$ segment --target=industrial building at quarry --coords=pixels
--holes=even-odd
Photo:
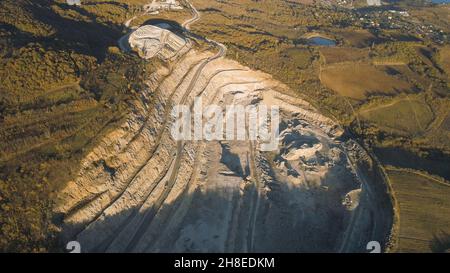
[[[149,59],[156,56],[164,60],[169,60],[182,53],[188,51],[189,46],[186,40],[170,31],[153,25],[147,25],[139,28],[130,35],[129,40],[130,47],[137,49],[144,59]]]

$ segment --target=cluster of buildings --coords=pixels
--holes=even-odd
[[[337,0],[335,7],[344,18],[342,21],[342,27],[354,26],[358,28],[369,29],[374,32],[378,32],[382,30],[394,30],[399,33],[412,36],[431,41],[438,44],[450,43],[450,34],[442,29],[438,26],[424,22],[421,20],[412,16],[407,10],[398,8],[393,8],[389,6],[378,6],[378,2],[374,0],[369,3],[373,7],[361,8],[359,9],[353,8],[353,0]],[[326,16],[319,13],[314,17],[318,18]]]
[[[357,25],[363,28],[370,29],[380,29],[401,30],[402,33],[406,34],[408,33],[423,38],[429,39],[439,44],[445,43],[449,38],[445,32],[434,25],[421,23],[410,19],[410,14],[404,10],[398,10],[379,9],[368,12],[356,12],[351,15],[351,20],[353,21],[353,25]]]
[[[144,6],[144,10],[145,10],[150,14],[159,14],[160,11],[167,10],[179,10],[183,9],[183,6],[176,0],[154,0],[153,2]]]
[[[367,0],[367,5],[370,6],[381,6],[381,0]]]
[[[66,0],[67,4],[72,6],[75,5],[80,6],[81,4],[81,0]]]

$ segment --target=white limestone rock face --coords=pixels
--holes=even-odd
[[[367,0],[368,7],[369,6],[381,6],[381,0]]]
[[[384,188],[379,188],[383,181],[374,171],[375,167],[365,150],[355,142],[347,138],[339,124],[324,115],[286,86],[264,73],[252,70],[222,56],[223,52],[202,51],[189,47],[190,43],[170,31],[154,26],[143,26],[130,35],[130,45],[138,49],[144,58],[158,57],[166,61],[148,77],[148,88],[142,91],[139,98],[129,104],[130,112],[115,129],[98,141],[98,145],[82,160],[78,175],[60,192],[55,212],[64,216],[61,240],[65,242],[76,240],[81,244],[83,252],[356,252],[365,251],[367,242],[376,240],[382,243],[390,227],[390,216],[386,206],[388,196]],[[213,104],[225,110],[229,106],[277,106],[280,110],[280,139],[278,149],[268,152],[261,149],[264,140],[220,140],[176,141],[169,132],[176,119],[171,113],[173,105],[185,105],[192,108],[196,98],[201,98],[203,109]],[[242,131],[249,132],[248,123]]]
[[[130,35],[129,40],[130,46],[138,51],[144,59],[149,59],[155,57],[161,58],[163,60],[171,60],[184,53],[189,50],[190,46],[188,42],[185,39],[166,29],[151,25],[146,25],[139,28]]]

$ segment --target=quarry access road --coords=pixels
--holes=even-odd
[[[183,151],[185,145],[185,141],[177,141],[177,146],[173,166],[170,166],[168,172],[164,177],[169,177],[162,193],[145,216],[138,229],[127,246],[125,251],[131,253],[139,240],[144,234],[150,224],[171,192],[176,182],[180,170]],[[195,86],[197,85],[199,77],[201,76],[204,69],[209,63],[225,56],[227,51],[226,46],[213,40],[205,39],[210,43],[219,48],[219,51],[214,55],[201,62],[182,97],[180,103],[181,105],[185,104],[187,99],[192,92]],[[193,13],[193,17],[185,21],[182,25],[189,33],[190,26],[201,18],[200,14],[192,4],[188,2],[189,5]],[[119,45],[123,51],[126,47],[124,41],[130,35],[126,35],[119,40]],[[167,120],[170,117],[166,115],[165,119]],[[159,146],[158,142],[155,146]]]
[[[126,248],[127,253],[133,250],[137,243],[144,234],[147,228],[155,217],[172,190],[178,177],[185,145],[185,141],[177,141],[177,146],[174,160],[170,165],[167,174],[163,177],[168,177],[163,191],[144,218],[143,222],[141,222],[137,232],[134,235]],[[256,221],[260,200],[260,195],[259,188],[261,184],[257,170],[254,149],[256,148],[250,140],[250,168],[252,179],[255,184],[256,191],[253,199],[253,203],[250,215],[250,224],[248,236],[248,251],[254,250],[255,238]],[[190,83],[181,100],[180,104],[184,104],[196,85],[204,69],[209,63],[226,55],[227,47],[219,42],[203,37],[207,42],[219,49],[217,53],[202,62],[197,69]],[[188,34],[190,34],[192,25],[201,19],[201,15],[195,7],[188,1],[186,1],[193,13],[193,17],[184,21],[181,25]],[[340,249],[341,252],[345,252],[345,246],[349,242],[348,230],[352,230],[359,217],[352,215],[350,224],[347,230],[345,238]],[[121,49],[127,51],[127,45],[123,43],[129,35],[126,35],[119,40],[119,45]]]
[[[193,14],[193,17],[189,19],[182,23],[182,27],[190,33],[190,26],[201,19],[201,15],[195,7],[188,1],[185,2],[189,5],[189,6]],[[227,51],[227,47],[224,45],[216,41],[204,37],[205,40],[210,43],[214,45],[218,48],[219,48],[219,52],[216,55],[211,58],[211,61],[225,56]]]
[[[75,184],[80,188],[68,188],[68,199],[71,203],[86,196],[85,190],[103,183],[92,191],[97,197],[82,207],[76,207],[76,214],[67,221],[68,227],[85,228],[76,236],[88,252],[217,251],[232,251],[255,252],[271,250],[299,251],[299,246],[304,245],[306,250],[317,251],[316,246],[331,229],[328,215],[330,210],[337,215],[348,218],[351,214],[339,206],[341,202],[338,196],[347,194],[346,189],[356,187],[367,178],[353,169],[354,162],[345,162],[346,148],[334,139],[340,135],[333,122],[324,117],[315,109],[299,98],[291,97],[273,86],[282,86],[269,75],[248,69],[234,61],[225,59],[227,49],[224,44],[190,33],[191,26],[201,18],[201,14],[187,1],[193,16],[182,24],[187,41],[200,40],[210,45],[205,53],[192,48],[173,62],[164,62],[166,66],[155,72],[148,82],[149,88],[143,91],[158,97],[154,107],[144,98],[141,106],[137,100],[135,107],[136,112],[125,125],[103,142],[97,153],[88,158]],[[292,128],[285,128],[286,152],[282,149],[275,153],[280,162],[273,162],[273,172],[266,154],[258,150],[259,141],[231,142],[227,155],[217,142],[202,142],[198,145],[191,142],[171,138],[168,131],[173,120],[170,111],[174,103],[193,106],[192,98],[204,95],[210,103],[221,106],[233,104],[263,104],[284,106],[284,121]],[[360,220],[365,211],[354,213],[345,229],[337,229],[335,234],[344,242],[332,250],[347,252],[355,251],[356,238],[366,230],[377,230],[371,223],[372,215]],[[129,52],[127,35],[117,41],[122,50]],[[313,155],[307,151],[315,149],[314,140],[326,146]],[[362,199],[376,202],[369,192],[361,195]],[[328,186],[326,190],[321,188],[320,194],[313,188],[315,184]],[[305,231],[308,237],[297,236],[295,231]],[[305,160],[287,159],[297,154]],[[244,172],[235,171],[235,162]],[[127,134],[121,133],[129,128],[133,131]],[[103,167],[96,162],[106,162]],[[364,236],[364,241],[374,236]],[[333,191],[327,189],[336,185]],[[218,74],[217,81],[211,82]],[[336,204],[328,209],[328,204]]]
[[[194,15],[193,17],[189,19],[182,23],[182,27],[188,30],[190,30],[190,25],[191,25],[197,21],[200,20],[201,15],[200,14],[196,8],[188,1],[186,1],[188,4],[190,8]]]
[[[185,144],[185,141],[177,141],[177,145],[175,162],[174,168],[171,169],[172,172],[163,193],[153,207],[155,215],[172,189],[176,181],[180,168],[182,155]],[[219,47],[219,51],[215,55],[210,57],[201,63],[194,75],[188,87],[181,100],[180,104],[183,105],[186,101],[189,96],[196,85],[201,74],[206,66],[211,62],[225,56],[227,49],[224,45],[219,43],[212,40],[207,40]],[[189,19],[182,24],[188,31],[191,25],[200,19],[200,14],[197,10],[191,3],[187,1],[194,15],[193,18]]]

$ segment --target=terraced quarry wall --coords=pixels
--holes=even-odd
[[[83,160],[80,172],[61,193],[55,211],[64,215],[62,242],[74,239],[81,243],[84,252],[335,252],[365,252],[368,241],[378,241],[385,247],[389,244],[393,215],[393,210],[384,179],[378,167],[363,148],[346,136],[338,124],[321,114],[308,103],[298,98],[287,95],[288,87],[272,79],[270,75],[255,71],[222,57],[223,53],[191,49],[150,76],[148,87],[133,104],[131,113],[119,128],[109,133]],[[175,118],[170,114],[174,104],[192,106],[196,97],[201,97],[205,108],[208,105],[264,105],[280,107],[280,145],[278,150],[266,153],[261,150],[262,140],[175,141],[169,132]],[[154,99],[149,103],[150,93]]]

